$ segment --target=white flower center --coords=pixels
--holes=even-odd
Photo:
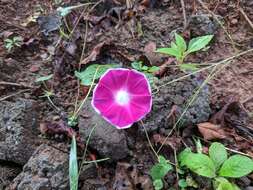
[[[130,97],[128,92],[124,90],[119,90],[116,94],[115,98],[116,102],[120,105],[125,105],[129,103]]]

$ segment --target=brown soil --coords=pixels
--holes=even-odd
[[[167,46],[173,40],[174,32],[180,33],[188,40],[197,35],[214,34],[215,38],[207,51],[194,54],[187,58],[186,62],[202,63],[207,62],[214,63],[223,60],[240,52],[253,48],[253,4],[252,0],[214,1],[203,1],[210,12],[200,5],[197,0],[185,0],[186,19],[189,24],[184,28],[183,10],[180,1],[166,0],[145,0],[137,2],[133,9],[127,10],[121,0],[106,0],[94,8],[89,7],[90,14],[80,18],[80,22],[76,27],[72,36],[68,39],[64,37],[59,41],[60,35],[59,30],[50,31],[46,37],[37,23],[27,21],[37,14],[45,15],[54,15],[57,7],[56,1],[45,0],[41,1],[31,0],[20,1],[16,0],[1,0],[0,6],[0,101],[16,102],[20,98],[34,100],[40,109],[40,123],[55,122],[66,119],[68,114],[74,110],[77,96],[81,101],[87,92],[88,87],[80,86],[78,81],[74,75],[74,71],[87,66],[78,64],[89,56],[98,44],[104,43],[97,57],[91,61],[86,61],[88,65],[95,63],[119,63],[128,68],[132,61],[138,59],[144,60],[144,64],[161,66],[168,62],[168,57],[157,55],[150,51],[147,45],[152,43],[159,47]],[[209,81],[210,100],[213,116],[232,100],[239,102],[242,110],[252,117],[253,111],[253,50],[251,52],[231,61],[229,65],[218,73],[213,79]],[[153,189],[147,172],[155,161],[151,151],[148,146],[146,138],[141,137],[138,143],[132,142],[131,148],[132,156],[112,164],[106,162],[97,167],[99,177],[93,180],[83,180],[81,189],[98,189],[102,183],[109,189],[124,189],[120,185],[125,174],[128,170],[127,180],[132,183],[126,189]],[[228,126],[224,129],[232,133],[226,139],[218,140],[231,149],[243,152],[253,157],[253,122],[248,122],[246,126],[250,133],[242,133],[241,128],[232,128]],[[183,136],[178,133],[173,134],[170,141],[177,144],[178,139],[185,138],[179,144],[177,151],[182,150],[184,142],[192,147],[195,147],[191,135],[202,137],[196,129],[189,125],[190,135]],[[53,78],[45,83],[47,87],[54,92],[53,101],[58,110],[53,107],[47,99],[42,97],[46,86],[35,83],[37,77],[53,74]],[[9,52],[5,49],[4,40],[14,36],[21,36],[24,40],[22,47],[15,47]],[[82,13],[82,9],[77,9],[65,18],[69,28],[74,28],[74,23]],[[68,142],[66,135],[53,134],[48,136],[44,134],[48,143]],[[20,164],[9,178],[5,179],[0,172],[0,190],[2,182],[4,188],[20,171]],[[177,187],[177,177],[172,173],[166,176],[165,187]],[[252,176],[245,179],[240,179],[237,184],[244,189],[253,185]],[[174,162],[173,150],[168,145],[161,152]],[[206,20],[202,23],[195,23],[192,19],[193,15],[204,15]],[[0,171],[9,170],[13,170],[9,164],[2,166],[6,160],[0,160]],[[79,1],[63,0],[64,6],[76,5]],[[137,138],[131,128],[127,133],[132,138]],[[197,179],[201,189],[205,189],[203,180]],[[203,79],[209,75],[206,71],[198,76]],[[163,77],[174,72],[169,70],[159,77]],[[203,141],[203,146],[208,147],[211,141]],[[96,151],[91,150],[90,156],[96,155]],[[153,143],[160,144],[155,139],[151,138]],[[216,18],[222,23],[222,27],[217,23]],[[66,31],[66,24],[62,28]],[[227,33],[231,35],[232,42]],[[252,121],[251,117],[247,120]],[[78,131],[78,127],[74,129]]]

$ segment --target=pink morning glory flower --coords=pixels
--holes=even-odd
[[[152,99],[151,90],[149,83],[145,75],[135,70],[125,69],[119,68],[117,69],[109,69],[100,79],[93,92],[92,105],[95,110],[106,120],[113,125],[119,129],[127,128],[131,126],[134,122],[138,121],[143,118],[146,114],[150,112],[152,103]]]

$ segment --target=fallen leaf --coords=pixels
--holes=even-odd
[[[159,134],[154,134],[153,137],[155,144],[163,144],[163,142],[165,146],[166,145],[172,148],[172,149],[176,149],[177,150],[181,147],[182,143],[181,138],[176,136],[173,136],[166,139],[166,137]]]
[[[63,134],[70,138],[71,139],[74,134],[76,137],[77,143],[79,147],[83,148],[83,142],[82,144],[81,139],[79,135],[79,134],[76,133],[73,128],[70,127],[65,124],[65,122],[61,121],[57,122],[55,122],[53,123],[49,122],[43,123],[40,124],[40,130],[42,134],[46,135]]]
[[[146,65],[151,65],[149,66],[155,65],[157,66],[161,64],[162,60],[162,56],[159,54],[155,52],[156,48],[156,43],[151,41],[152,42],[147,43],[144,48],[143,51],[144,53],[145,54],[140,56],[139,60],[144,61],[142,62]]]
[[[104,41],[100,43],[95,46],[91,52],[88,57],[84,58],[81,62],[81,64],[86,64],[92,61],[96,61],[98,56],[102,53],[101,52],[102,48],[106,45],[110,45],[110,42],[106,41]]]
[[[221,129],[219,125],[216,125],[209,122],[205,122],[203,123],[197,124],[199,132],[201,133],[205,140],[222,139],[226,138],[225,131],[222,129]]]

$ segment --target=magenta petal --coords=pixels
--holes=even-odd
[[[120,129],[129,127],[130,123],[131,125],[133,120],[131,113],[128,108],[114,104],[107,112],[102,115],[106,118],[107,122],[108,121],[115,126]]]
[[[112,90],[116,90],[122,87],[122,84],[125,84],[128,78],[128,71],[124,70],[120,70],[118,69],[116,73],[113,69],[109,70],[106,74],[106,76],[105,74],[102,81],[101,79],[101,83],[108,87]]]
[[[106,87],[102,85],[98,85],[95,90],[96,90],[97,94],[96,92],[96,97],[97,98],[93,99],[93,104],[96,109],[98,109],[95,111],[100,112],[105,112],[111,105],[112,103],[113,105],[113,95],[111,91]]]
[[[129,92],[134,95],[149,95],[149,97],[151,92],[149,84],[147,80],[143,75],[143,74],[141,75],[136,72],[131,72],[129,76],[130,79],[134,78],[136,80],[128,80],[128,82],[127,84]]]
[[[124,69],[110,69],[100,78],[99,82],[95,88],[93,94],[92,104],[95,110],[104,118],[109,122],[116,127],[120,129],[130,127],[134,122],[138,121],[143,118],[146,114],[150,112],[151,108],[152,102],[151,90],[147,79],[144,74],[134,70]]]

